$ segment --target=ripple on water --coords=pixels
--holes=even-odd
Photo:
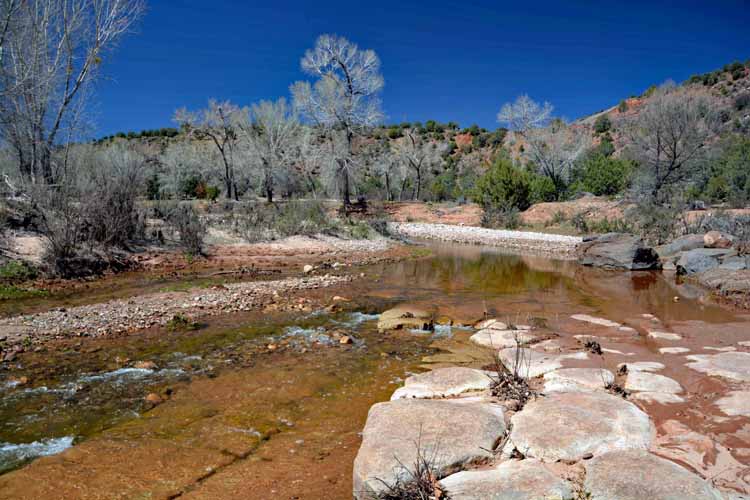
[[[18,466],[27,461],[43,456],[53,455],[61,452],[73,445],[74,436],[63,436],[65,437],[44,439],[28,443],[23,443],[17,444],[0,442],[0,472],[2,472]]]

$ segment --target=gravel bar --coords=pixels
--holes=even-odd
[[[491,229],[478,227],[441,224],[413,223],[389,223],[390,230],[404,237],[493,246],[517,250],[532,251],[564,258],[573,258],[575,254],[575,249],[582,241],[581,237],[531,232]]]
[[[324,275],[268,281],[233,283],[205,289],[197,288],[184,292],[164,292],[68,308],[58,308],[45,312],[0,319],[0,329],[7,344],[15,344],[28,334],[35,343],[71,336],[81,336],[94,337],[164,325],[177,314],[193,319],[227,313],[246,311],[276,303],[282,305],[291,292],[332,286],[351,281],[351,276]]]

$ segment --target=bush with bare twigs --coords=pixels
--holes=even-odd
[[[377,495],[377,500],[451,500],[448,492],[442,488],[438,481],[439,474],[435,464],[438,452],[436,448],[430,452],[421,446],[421,431],[420,436],[416,443],[416,457],[413,465],[409,467],[399,461],[399,466],[404,474],[398,474],[396,480],[392,483],[378,479],[386,488]]]

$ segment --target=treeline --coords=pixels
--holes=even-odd
[[[599,116],[592,126],[567,122],[553,115],[553,106],[523,96],[500,107],[497,130],[489,131],[476,125],[460,130],[458,123],[414,122],[386,126],[379,99],[384,83],[377,54],[336,35],[322,35],[299,61],[306,79],[291,84],[288,96],[244,106],[211,98],[202,110],[176,109],[174,128],[117,134],[92,143],[83,141],[86,108],[100,61],[139,18],[145,5],[139,0],[94,3],[87,0],[31,0],[0,18],[3,56],[0,60],[0,156],[6,200],[27,227],[33,226],[47,239],[49,267],[64,274],[73,264],[85,266],[92,251],[107,255],[154,236],[147,231],[148,212],[141,199],[175,200],[159,213],[189,249],[199,251],[202,222],[190,204],[179,204],[184,199],[266,200],[271,207],[278,198],[337,198],[345,210],[361,199],[480,202],[489,214],[501,214],[497,223],[534,202],[568,199],[582,192],[631,198],[645,208],[643,228],[667,226],[687,203],[701,198],[741,206],[750,194],[747,135],[750,123],[740,73],[734,65],[729,68],[733,84],[725,94],[703,84],[667,85],[650,89],[636,110]]]

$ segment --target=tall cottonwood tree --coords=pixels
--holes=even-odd
[[[564,192],[575,162],[579,159],[590,145],[590,137],[585,129],[572,125],[568,125],[561,120],[552,118],[553,106],[549,103],[539,104],[523,94],[513,102],[503,105],[497,117],[499,122],[506,124],[510,130],[521,138],[524,146],[524,156],[538,168],[540,173],[550,178],[554,184],[558,198]]]
[[[101,64],[116,44],[140,17],[144,9],[143,0],[2,0],[0,6],[0,135],[13,151],[22,180],[36,184],[56,184],[64,173],[66,156],[56,160],[54,153],[64,138],[68,142],[74,137],[89,89],[98,76]]]
[[[175,112],[174,120],[191,136],[199,140],[208,140],[213,144],[221,159],[223,170],[223,177],[227,199],[238,199],[236,172],[236,166],[241,130],[247,126],[249,118],[249,110],[245,107],[240,107],[228,101],[220,102],[210,99],[207,108],[197,111],[189,111],[183,107]]]
[[[352,179],[356,165],[353,156],[354,137],[364,129],[379,122],[382,117],[378,95],[385,83],[380,72],[380,60],[374,51],[361,49],[345,38],[334,35],[322,35],[318,39],[314,48],[307,51],[301,62],[302,70],[318,79],[312,84],[306,81],[298,82],[291,86],[295,107],[314,124],[324,127],[331,134],[340,133],[344,135],[344,148],[334,148],[336,168],[334,177],[339,182],[344,205],[349,205],[351,201]]]
[[[259,168],[262,190],[268,202],[272,203],[275,190],[278,183],[290,175],[290,164],[294,156],[301,127],[296,116],[283,97],[274,102],[265,101],[252,105],[250,112],[251,124],[244,128],[245,135],[249,143],[252,155]]]

